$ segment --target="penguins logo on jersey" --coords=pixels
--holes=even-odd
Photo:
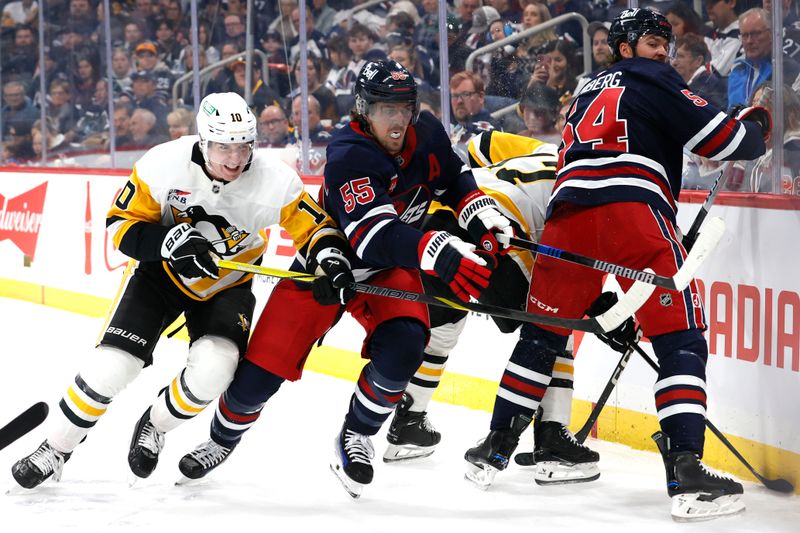
[[[176,223],[187,222],[200,231],[213,245],[216,253],[223,256],[234,255],[245,248],[241,244],[251,233],[239,229],[222,216],[208,214],[202,206],[189,206],[184,211],[171,206],[173,218]]]

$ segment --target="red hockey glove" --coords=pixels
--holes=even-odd
[[[427,273],[441,278],[461,300],[469,302],[471,296],[477,299],[482,291],[488,286],[492,270],[486,261],[475,253],[475,247],[444,231],[430,231],[423,236],[418,248],[421,269]]]
[[[757,106],[748,107],[734,106],[731,110],[731,115],[739,121],[749,121],[754,122],[760,126],[765,143],[769,141],[771,135],[772,125],[771,115],[769,110],[763,107]]]
[[[503,246],[498,243],[495,234],[502,233],[510,237],[514,237],[514,232],[510,222],[499,210],[495,200],[480,191],[473,191],[461,201],[458,211],[459,225],[468,231],[473,240],[484,250],[493,254],[501,253]]]

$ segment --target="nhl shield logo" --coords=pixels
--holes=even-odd
[[[659,301],[662,307],[668,307],[672,305],[673,301],[671,295],[667,293],[664,293],[659,296]]]

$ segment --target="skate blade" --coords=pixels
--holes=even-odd
[[[362,484],[354,481],[347,476],[340,465],[332,463],[329,465],[331,470],[341,483],[344,488],[350,496],[354,499],[360,498],[362,492],[363,486]]]
[[[182,475],[179,479],[175,481],[174,486],[181,486],[188,487],[200,485],[207,481],[205,477],[197,478],[190,478],[184,475]]]
[[[482,490],[487,490],[493,483],[495,477],[499,471],[499,470],[489,465],[474,465],[470,463],[466,472],[465,473],[465,479],[473,483],[478,488]]]
[[[597,463],[586,463],[572,464],[555,461],[545,461],[534,464],[534,481],[539,485],[555,485],[579,483],[583,483],[593,481],[600,477],[600,472]]]
[[[23,495],[34,494],[38,491],[39,485],[30,489],[25,488],[15,482],[14,484],[9,486],[4,495],[11,496],[16,496]]]
[[[135,487],[143,478],[141,478],[132,473],[129,473],[127,479],[127,484],[129,489],[131,489]]]
[[[700,500],[700,493],[676,495],[672,497],[672,508],[671,512],[673,520],[677,522],[687,522],[706,521],[725,516],[730,516],[743,513],[746,509],[745,503],[741,499],[741,494],[720,496],[710,501],[706,501]]]
[[[435,450],[435,446],[425,447],[410,445],[399,445],[389,444],[384,454],[383,459],[384,463],[393,463],[420,459],[431,456]]]

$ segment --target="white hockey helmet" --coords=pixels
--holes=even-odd
[[[200,137],[200,148],[206,162],[208,162],[208,142],[214,142],[223,144],[242,143],[254,143],[257,136],[257,120],[244,99],[236,93],[229,92],[225,93],[212,93],[208,95],[201,101],[200,108],[196,118],[197,130]]]

